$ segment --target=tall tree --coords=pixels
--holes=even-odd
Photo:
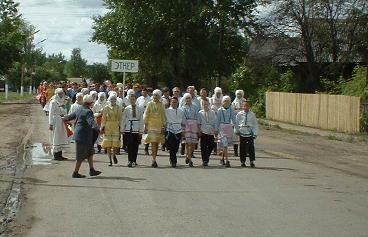
[[[266,8],[272,9],[261,21],[261,32],[268,36],[275,37],[289,38],[291,37],[300,39],[300,45],[295,45],[297,49],[302,49],[302,53],[306,60],[305,90],[312,92],[318,89],[320,76],[322,72],[321,67],[327,63],[332,66],[333,76],[336,79],[343,69],[341,67],[344,63],[351,62],[357,62],[364,58],[364,54],[362,49],[367,48],[367,41],[363,39],[367,32],[367,22],[368,5],[366,1],[362,0],[280,0],[276,1],[264,1],[266,4]]]
[[[12,0],[2,0],[0,3],[0,56],[0,74],[7,74],[9,69],[15,61],[21,59],[22,51],[24,47],[24,43],[27,37],[27,33],[23,31],[25,24],[20,15],[18,9],[19,3],[16,3]]]
[[[79,48],[74,48],[72,51],[71,57],[69,61],[66,64],[66,73],[68,77],[85,77],[87,74],[87,60],[83,59],[81,55],[81,49]]]
[[[219,43],[219,31],[217,26],[218,18],[215,14],[214,1],[205,0],[193,1],[167,1],[161,0],[146,2],[130,0],[105,0],[106,5],[109,11],[106,15],[95,18],[94,33],[93,40],[107,45],[110,49],[110,58],[117,57],[128,57],[140,60],[141,64],[141,77],[145,78],[147,83],[155,86],[159,78],[167,84],[174,81],[182,86],[193,84],[199,85],[202,80],[207,80],[215,76],[218,63]],[[234,62],[239,63],[240,55],[243,50],[244,35],[239,30],[239,21],[236,25],[227,23],[223,36],[221,63],[226,67],[220,71],[225,75],[233,70]],[[243,10],[238,16],[246,17],[248,12]],[[252,1],[230,1],[238,4]],[[235,4],[230,4],[229,7],[236,11]]]

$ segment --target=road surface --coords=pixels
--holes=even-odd
[[[342,236],[368,236],[368,180],[366,176],[368,152],[366,146],[359,144],[351,144],[306,136],[303,144],[297,144],[300,136],[281,131],[263,131],[257,141],[257,169],[240,168],[240,162],[235,158],[231,158],[232,169],[219,166],[219,157],[213,157],[208,168],[201,168],[199,159],[194,159],[195,167],[191,169],[185,165],[183,157],[179,159],[179,167],[175,169],[169,167],[168,154],[162,151],[158,159],[159,169],[150,168],[150,158],[144,155],[141,149],[138,160],[139,166],[135,168],[127,168],[127,154],[119,155],[119,164],[109,168],[107,158],[104,154],[96,155],[96,168],[104,173],[97,178],[71,179],[74,161],[52,162],[48,165],[33,165],[26,170],[23,181],[24,195],[22,207],[15,222],[9,226],[7,236],[27,236],[31,237],[54,236],[224,236],[309,236],[333,237]],[[356,173],[351,168],[343,169],[339,161],[346,156],[338,149],[352,146],[352,157],[360,162]],[[46,118],[41,116],[35,128],[39,133],[32,138],[34,142],[44,142],[47,135],[41,128],[46,122]],[[325,149],[311,145],[310,140],[320,144],[329,144]],[[84,163],[80,173],[88,174],[88,166]],[[69,157],[74,157],[74,146],[65,154]],[[285,149],[280,148],[276,144],[283,144]]]

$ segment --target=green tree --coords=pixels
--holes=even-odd
[[[81,50],[80,48],[76,48],[72,50],[71,58],[70,59],[66,64],[66,73],[68,77],[85,77],[87,74],[87,60],[83,59],[81,55]]]
[[[2,0],[0,3],[0,56],[0,74],[6,74],[14,62],[21,59],[22,52],[27,35],[26,33],[22,31],[23,27],[25,24],[21,18],[21,16],[18,11],[19,3],[15,3],[13,0]]]
[[[243,2],[250,10],[249,3],[254,1],[226,1],[226,7],[221,7],[225,15],[232,11],[237,18],[232,16],[223,18],[225,30],[220,34],[215,2],[206,0],[192,1],[166,1],[162,0],[146,2],[130,0],[105,0],[109,12],[103,16],[95,18],[93,41],[107,45],[110,49],[109,58],[130,58],[140,60],[140,77],[144,78],[146,83],[156,86],[159,80],[167,85],[178,84],[183,87],[190,84],[199,85],[203,82],[215,77],[219,62],[217,55],[221,51],[221,72],[222,76],[230,75],[241,61],[241,57],[244,47],[245,36],[240,30],[245,18],[250,17],[249,12],[238,8]],[[221,46],[219,51],[219,41],[222,36]],[[231,23],[226,22],[231,19]]]
[[[106,80],[110,80],[111,78],[107,65],[100,63],[95,63],[92,65],[88,65],[87,68],[87,77],[91,79],[92,81],[101,83],[105,81]]]

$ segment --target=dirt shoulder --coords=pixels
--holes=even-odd
[[[348,174],[355,175],[362,177],[368,178],[368,146],[366,142],[349,142],[336,140],[326,137],[299,132],[280,129],[263,127],[257,143],[257,149],[277,156],[281,158],[294,159],[327,167],[342,171]]]
[[[12,104],[0,104],[0,129],[1,133],[0,140],[0,219],[4,217],[2,215],[10,193],[11,187],[12,189],[16,168],[19,148],[31,126],[30,119],[31,108],[32,104],[28,102],[18,103]],[[4,221],[1,219],[0,224]],[[0,229],[1,231],[1,224]]]

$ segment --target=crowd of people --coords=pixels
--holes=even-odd
[[[213,95],[209,97],[209,91],[205,88],[200,89],[198,96],[195,86],[188,86],[182,95],[180,87],[155,89],[139,85],[127,85],[124,89],[121,83],[114,84],[107,80],[104,84],[82,83],[42,83],[38,89],[38,98],[46,114],[49,118],[49,128],[51,136],[52,150],[55,160],[65,160],[62,151],[70,142],[76,142],[76,163],[72,178],[84,178],[79,172],[82,161],[87,159],[90,167],[90,175],[95,176],[101,174],[93,166],[93,154],[96,152],[106,152],[110,166],[118,163],[117,155],[120,155],[122,150],[126,152],[128,157],[128,167],[136,167],[139,144],[144,144],[145,155],[149,155],[149,149],[151,145],[152,167],[158,167],[157,156],[160,144],[163,151],[167,150],[170,155],[169,161],[171,166],[175,168],[178,162],[177,155],[181,144],[180,154],[185,155],[185,162],[189,167],[193,167],[193,153],[196,149],[200,148],[203,167],[209,165],[211,155],[215,154],[220,155],[220,164],[231,168],[228,147],[234,147],[234,156],[239,156],[241,166],[246,168],[246,157],[249,157],[249,167],[255,167],[255,149],[254,142],[258,134],[258,125],[256,116],[251,110],[250,102],[245,98],[243,90],[237,90],[233,102],[230,96],[224,95],[222,89],[218,87],[213,90]]]

